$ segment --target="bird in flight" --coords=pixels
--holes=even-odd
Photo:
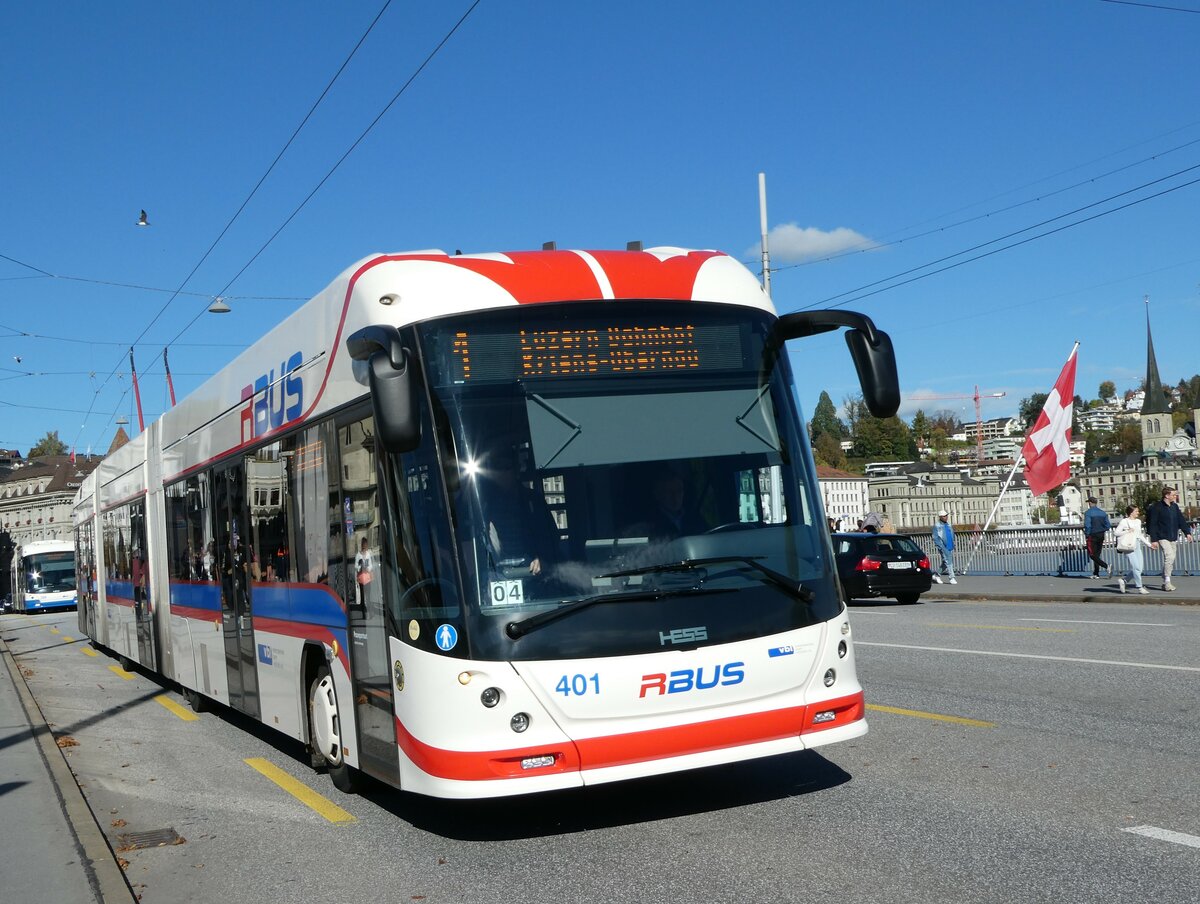
[[[138,226],[144,227],[149,225],[147,214],[144,209],[140,211],[140,216],[136,224]]]
[[[19,364],[23,361],[22,360],[21,356],[13,356],[14,361]]]

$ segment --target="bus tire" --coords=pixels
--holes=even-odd
[[[207,710],[207,702],[205,697],[198,691],[188,688],[184,688],[184,696],[192,711],[196,713],[201,713]]]
[[[319,760],[323,768],[327,770],[334,785],[341,791],[348,793],[356,792],[359,782],[358,772],[344,762],[341,734],[341,725],[336,692],[331,674],[327,666],[322,664],[317,669],[309,688],[308,702],[310,746],[314,754],[314,761]]]

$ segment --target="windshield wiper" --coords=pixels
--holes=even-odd
[[[666,590],[661,589],[619,593],[600,594],[576,600],[566,605],[534,615],[520,621],[509,622],[505,627],[505,632],[509,638],[515,640],[547,624],[572,614],[597,603],[608,602],[635,602],[653,600],[682,595],[706,595],[729,592],[733,588],[710,588],[691,587]]]
[[[759,573],[768,583],[781,589],[793,597],[807,603],[812,602],[815,597],[813,591],[791,577],[768,567],[758,562],[764,556],[718,556],[720,557],[690,558],[671,563],[663,563],[609,573],[598,576],[609,578],[694,570],[710,565],[736,563],[744,564]]]

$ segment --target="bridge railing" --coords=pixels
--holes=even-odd
[[[1092,567],[1087,553],[1084,535],[1080,527],[1038,527],[955,531],[954,567],[961,574],[970,561],[970,573],[982,575],[1090,575]],[[1200,574],[1200,542],[1179,542],[1174,572],[1181,575]],[[1101,557],[1118,573],[1127,569],[1126,557],[1116,552],[1114,535],[1110,530]],[[940,559],[930,532],[916,533],[900,531],[915,541],[929,555],[931,564],[935,569],[940,566]],[[1162,575],[1162,552],[1143,546],[1144,575]]]

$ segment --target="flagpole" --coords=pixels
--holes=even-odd
[[[986,523],[980,533],[973,549],[963,570],[964,575],[968,573],[971,564],[982,543],[987,530],[991,523],[1002,501],[1004,494],[1007,490],[1023,457],[1028,460],[1027,451],[1032,433],[1036,428],[1042,413],[1046,412],[1045,406],[1030,428],[1031,433],[1027,433],[1021,452],[1017,457],[1013,467],[1000,492]],[[1064,372],[1076,355],[1080,342],[1076,340],[1064,366]],[[1069,394],[1066,399],[1059,399],[1058,405],[1073,405],[1073,399]],[[1058,386],[1057,380],[1055,386],[1050,395],[1053,397]],[[1070,429],[1070,422],[1068,421],[1065,432],[1069,435]],[[1068,448],[1068,480],[1069,478],[1069,446]],[[1075,374],[1072,370],[1072,385]],[[1060,372],[1059,381],[1063,378]],[[1046,487],[1047,491],[1052,487]]]

